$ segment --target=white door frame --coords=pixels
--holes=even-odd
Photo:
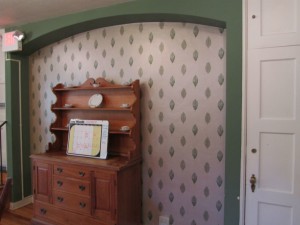
[[[245,215],[246,203],[246,184],[247,186],[249,181],[246,177],[247,163],[246,158],[247,160],[247,141],[246,137],[247,133],[247,89],[248,77],[247,73],[248,69],[248,47],[249,35],[253,34],[248,32],[248,21],[252,15],[248,15],[248,3],[252,0],[242,0],[242,23],[243,27],[242,34],[243,39],[242,50],[242,111],[242,116],[241,139],[241,146],[240,183],[240,197],[239,195],[240,202],[239,225],[245,225],[245,221],[246,213]],[[295,36],[285,36],[288,40],[286,46],[283,41],[278,40],[281,38],[275,40],[275,42],[270,42],[274,44],[273,45],[278,47],[280,46],[285,47],[289,46],[298,45],[299,47],[299,33]],[[251,52],[253,47],[256,48],[262,48],[259,44],[258,46],[251,46]],[[297,10],[300,10],[298,7]],[[300,29],[298,26],[297,29]],[[269,45],[266,47],[270,47]],[[299,1],[296,2],[299,3]]]
[[[242,22],[243,26],[242,43],[243,44],[242,49],[242,105],[242,117],[241,140],[241,159],[240,182],[240,196],[239,198],[240,202],[239,225],[244,225],[245,223],[245,206],[246,182],[245,177],[246,179],[246,145],[247,147],[246,138],[246,130],[247,126],[246,122],[247,110],[247,94],[246,96],[247,90],[247,50],[247,43],[248,38],[247,33],[247,0],[243,0],[242,5],[242,11],[243,17],[242,15],[243,20]]]

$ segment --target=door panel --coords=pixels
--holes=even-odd
[[[113,173],[108,172],[99,170],[94,172],[92,180],[93,180],[93,184],[92,186],[94,190],[92,190],[92,195],[93,207],[92,211],[93,211],[92,215],[98,218],[102,220],[100,221],[106,222],[104,221],[111,223],[116,220],[116,197],[117,199],[116,192],[116,175]]]
[[[273,204],[259,203],[259,209],[258,207],[259,216],[258,214],[259,220],[258,218],[259,223],[256,225],[266,225],[270,224],[275,225],[292,225],[293,215],[292,211],[292,207],[282,206]]]
[[[279,46],[283,46],[288,43],[292,45],[300,44],[300,17],[298,12],[300,12],[300,5],[298,0],[252,0],[248,2],[248,13],[249,43],[251,48],[258,48]]]
[[[35,162],[33,163],[34,183],[34,196],[35,200],[38,200],[46,202],[51,202],[52,200],[52,196],[51,187],[52,183],[51,179],[52,175],[52,169],[51,165],[46,163]]]
[[[260,117],[266,119],[278,118],[293,119],[295,114],[295,99],[296,99],[294,86],[296,79],[295,69],[296,67],[296,63],[295,59],[291,58],[284,59],[274,59],[262,60],[260,63],[260,72],[261,76],[260,79],[261,85],[260,92],[260,103],[261,101],[260,110]]]
[[[269,133],[260,133],[259,170],[258,174],[260,175],[259,183],[259,187],[263,190],[281,191],[288,193],[292,193],[293,189],[294,160],[295,158],[295,147],[294,145],[295,135],[291,134]]]
[[[298,225],[300,221],[300,149],[299,135],[300,133],[300,63],[300,46],[294,46],[292,47],[270,48],[249,50],[249,54],[247,84],[247,151],[246,190],[246,215],[245,217],[246,225]],[[255,177],[256,180],[254,192],[252,190],[250,182],[251,177]]]

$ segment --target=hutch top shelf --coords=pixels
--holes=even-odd
[[[108,157],[113,156],[121,156],[131,160],[136,159],[141,157],[140,148],[140,88],[138,79],[126,85],[113,84],[102,78],[94,79],[90,78],[81,85],[69,87],[62,84],[57,84],[52,91],[56,97],[56,101],[51,107],[52,112],[56,115],[56,120],[51,124],[50,128],[51,132],[55,135],[56,139],[54,143],[49,143],[49,148],[48,152],[57,152],[66,151],[68,139],[68,127],[70,119],[95,120],[109,120],[109,134]],[[100,106],[96,107],[90,107],[89,102],[90,98],[95,95],[99,95],[103,98]],[[129,130],[122,130],[123,127],[127,127]]]

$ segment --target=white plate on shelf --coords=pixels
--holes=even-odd
[[[91,85],[95,88],[100,87],[100,84],[96,83],[94,83]]]
[[[76,87],[76,86],[72,84],[68,84],[67,87],[68,88],[72,88]]]
[[[94,108],[99,107],[101,104],[103,100],[103,96],[100,94],[95,94],[91,96],[88,103],[89,107]]]
[[[120,132],[121,131],[125,132],[130,130],[130,127],[128,126],[123,126],[120,128]]]
[[[67,108],[72,108],[74,106],[71,104],[64,104],[64,107]]]
[[[122,108],[129,108],[131,106],[129,104],[125,103],[124,103],[119,106]]]

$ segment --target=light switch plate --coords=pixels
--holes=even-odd
[[[159,218],[159,225],[169,225],[169,217],[161,216]]]

